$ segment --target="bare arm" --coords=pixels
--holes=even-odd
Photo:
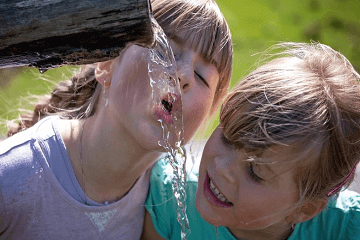
[[[141,240],[164,240],[157,232],[154,227],[152,222],[151,217],[148,211],[145,211],[145,216],[144,221],[143,230],[141,238]]]

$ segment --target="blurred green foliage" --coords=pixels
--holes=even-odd
[[[272,45],[281,41],[306,42],[313,40],[326,44],[345,55],[357,70],[360,71],[360,24],[359,17],[360,9],[358,1],[348,0],[308,0],[300,1],[278,0],[216,0],[229,24],[234,45],[234,60],[231,87],[235,85],[238,81],[253,69],[258,57],[252,55],[263,51]],[[42,95],[50,92],[58,82],[71,76],[75,68],[67,66],[56,69],[52,69],[41,75],[35,68],[25,68],[15,69],[11,74],[0,74],[0,121],[17,118],[19,114],[18,108],[32,109],[28,96],[32,94]],[[207,138],[218,123],[218,113],[212,121],[208,121],[206,129],[197,134],[196,138]],[[0,136],[6,134],[6,126],[0,126]]]

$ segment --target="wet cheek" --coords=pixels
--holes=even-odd
[[[184,110],[185,114],[189,114],[195,123],[198,122],[202,122],[208,114],[209,112],[210,107],[207,105],[210,105],[206,99],[199,94],[201,96],[195,96],[190,99],[184,99]]]

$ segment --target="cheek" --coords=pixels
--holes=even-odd
[[[123,54],[119,60],[116,67],[116,71],[117,75],[124,79],[129,80],[126,82],[131,82],[135,79],[143,79],[144,77],[148,78],[148,67],[149,51],[148,49],[142,48],[134,45],[128,48]],[[148,82],[149,85],[149,79]],[[145,83],[145,81],[142,82]]]
[[[129,104],[135,104],[141,100],[150,100],[151,92],[150,82],[148,74],[147,63],[146,59],[142,58],[140,53],[134,56],[130,54],[125,54],[122,59],[115,68],[110,87],[110,93],[113,97],[117,99],[117,105],[124,101]],[[132,107],[129,105],[128,108]]]
[[[135,84],[140,83],[149,85],[150,83],[149,77],[148,73],[147,62],[145,59],[141,58],[134,60],[122,65],[123,67],[119,69],[118,73],[122,78],[123,79],[130,84]]]
[[[183,115],[185,130],[185,134],[192,137],[209,114],[211,108],[212,102],[212,97],[210,96],[206,96],[199,94],[198,95],[191,98],[187,98],[186,95],[183,101],[183,111],[184,117]]]
[[[292,203],[292,198],[287,195],[282,194],[276,191],[272,191],[266,192],[256,191],[258,192],[251,192],[243,193],[244,196],[242,201],[239,202],[239,208],[235,211],[237,212],[238,222],[241,227],[249,229],[263,228],[284,220],[287,215],[288,210]],[[242,223],[247,223],[245,225]]]
[[[188,142],[193,136],[199,128],[201,124],[205,118],[207,114],[206,110],[201,106],[197,107],[196,104],[185,109],[183,113],[184,133],[186,142]]]

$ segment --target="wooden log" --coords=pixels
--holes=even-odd
[[[149,0],[79,0],[75,1],[67,0],[0,0],[0,68],[22,66],[34,66],[41,70],[68,64],[74,64],[79,65],[109,60],[117,57],[126,44],[130,42],[144,46],[150,46],[154,41],[154,36],[150,19],[151,9]]]

